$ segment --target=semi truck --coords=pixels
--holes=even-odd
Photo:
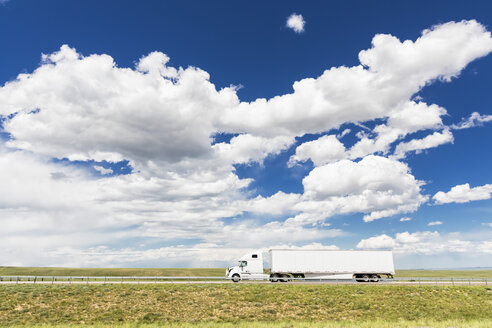
[[[378,282],[382,277],[393,278],[394,272],[393,256],[391,251],[368,251],[301,249],[270,249],[268,253],[270,265],[270,273],[264,273],[263,256],[263,251],[255,251],[242,256],[239,260],[239,265],[231,267],[226,270],[226,278],[236,282],[243,280],[269,280],[273,282],[287,282],[293,278],[316,279],[355,279],[360,282]]]

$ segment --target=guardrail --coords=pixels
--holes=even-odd
[[[84,283],[88,284],[93,283],[169,283],[182,283],[191,282],[195,283],[204,282],[228,282],[232,280],[224,277],[184,277],[162,276],[23,276],[19,275],[17,276],[0,276],[0,282],[7,283],[34,283],[54,284],[57,283],[66,283],[70,284],[75,283],[79,284]],[[438,285],[442,284],[451,285],[492,285],[492,278],[453,278],[431,277],[398,277],[394,278],[380,278],[379,281],[385,284],[411,284],[428,285],[433,284]],[[335,284],[342,284],[357,283],[356,279],[344,279],[322,278],[283,278],[289,281],[300,282],[321,282]],[[242,281],[255,282],[269,282],[268,278],[264,279],[245,279]],[[374,282],[364,282],[362,283],[374,284]]]

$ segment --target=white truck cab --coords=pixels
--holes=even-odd
[[[263,256],[261,251],[257,251],[246,254],[239,259],[239,265],[231,267],[226,270],[226,278],[237,282],[243,279],[246,280],[259,280],[268,279],[269,275],[263,274]]]

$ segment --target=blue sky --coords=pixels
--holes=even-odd
[[[0,259],[6,265],[121,266],[223,266],[252,248],[291,247],[357,249],[394,249],[396,268],[492,267],[492,155],[489,147],[492,134],[492,77],[491,4],[481,1],[415,1],[408,3],[353,1],[336,2],[264,1],[233,2],[91,1],[80,2],[11,0],[0,3],[0,41],[2,45],[0,81],[0,220],[5,229],[0,234],[0,246],[8,250]],[[285,24],[292,14],[302,15],[301,32]]]

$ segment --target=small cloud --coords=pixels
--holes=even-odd
[[[105,168],[101,166],[94,165],[93,168],[101,174],[103,175],[112,174],[113,172],[114,171],[110,168]]]
[[[428,225],[429,226],[441,225],[444,223],[440,221],[432,221],[434,222],[429,222]]]
[[[456,130],[471,128],[478,126],[482,126],[483,124],[488,122],[492,122],[492,115],[481,115],[481,114],[477,112],[473,112],[468,119],[463,118],[460,123],[451,125],[452,130],[453,129],[458,129]]]
[[[411,221],[413,219],[409,217],[403,217],[405,218],[401,218],[400,221],[401,222]]]
[[[302,15],[294,13],[287,18],[286,26],[291,29],[295,31],[296,33],[300,33],[304,32],[304,28],[305,22]]]
[[[338,140],[339,139],[343,138],[343,137],[351,132],[351,129],[345,129],[344,131],[337,135]]]
[[[481,224],[488,227],[491,227],[492,229],[492,222],[485,222]]]

